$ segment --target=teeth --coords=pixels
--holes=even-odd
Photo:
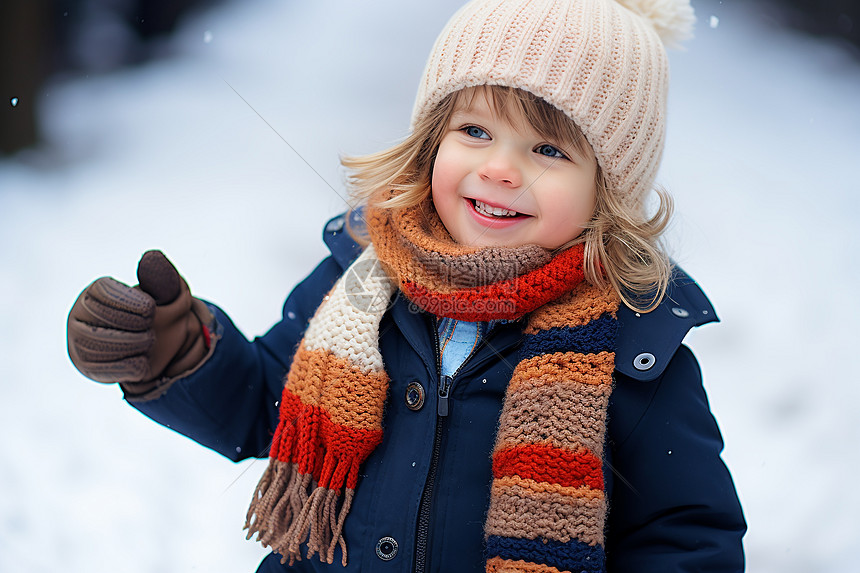
[[[517,215],[516,211],[511,210],[498,207],[492,207],[480,201],[475,200],[475,209],[484,215],[502,217],[512,217]]]

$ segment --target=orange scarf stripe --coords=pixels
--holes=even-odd
[[[493,487],[508,489],[519,488],[535,494],[554,494],[563,496],[579,498],[591,500],[605,500],[605,491],[598,489],[594,489],[586,485],[576,487],[538,481],[514,475],[512,476],[504,476],[494,480]]]
[[[619,298],[612,290],[602,290],[588,283],[583,281],[567,293],[555,300],[548,303],[537,310],[530,316],[528,324],[524,330],[524,334],[533,334],[553,328],[568,327],[583,325],[606,314],[614,317],[619,304]]]
[[[285,389],[299,398],[304,405],[318,405],[332,417],[333,423],[362,430],[381,430],[381,417],[389,377],[385,373],[373,374],[366,374],[346,359],[336,357],[332,352],[324,350],[309,350],[302,343],[296,351],[293,365],[288,376]],[[282,411],[280,420],[292,419],[284,415],[290,413]]]
[[[522,560],[511,560],[498,557],[493,557],[487,560],[486,569],[486,573],[565,573],[554,567],[546,565],[527,562]]]
[[[538,355],[522,360],[517,364],[512,378],[510,390],[517,390],[523,387],[549,385],[562,380],[597,386],[611,386],[615,357],[614,352],[602,352],[595,354],[584,354],[572,352],[559,352],[543,355]]]

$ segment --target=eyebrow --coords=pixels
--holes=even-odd
[[[463,116],[476,116],[479,118],[492,118],[494,114],[489,110],[481,110],[475,109],[475,106],[466,107],[464,106],[460,106],[454,110],[451,115],[451,121],[463,118]]]

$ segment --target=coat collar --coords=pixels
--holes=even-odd
[[[618,309],[618,320],[620,329],[618,346],[616,350],[616,370],[634,379],[649,381],[658,378],[663,372],[688,332],[693,328],[707,323],[719,321],[715,311],[707,297],[696,282],[680,267],[675,266],[667,295],[658,307],[647,313],[638,313],[623,305]]]

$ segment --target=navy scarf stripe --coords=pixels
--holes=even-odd
[[[617,320],[608,314],[604,314],[599,317],[583,325],[568,327],[559,327],[543,330],[535,334],[525,336],[520,353],[523,360],[539,355],[544,355],[557,352],[575,352],[585,354],[594,354],[604,351],[612,352],[615,350],[618,327]]]
[[[605,571],[604,566],[605,558],[603,548],[598,545],[592,545],[576,540],[565,543],[551,540],[510,538],[498,536],[488,536],[487,541],[487,549],[488,555],[511,560],[522,560],[533,563],[539,563],[557,568],[561,571],[569,571],[579,573],[600,573]]]

